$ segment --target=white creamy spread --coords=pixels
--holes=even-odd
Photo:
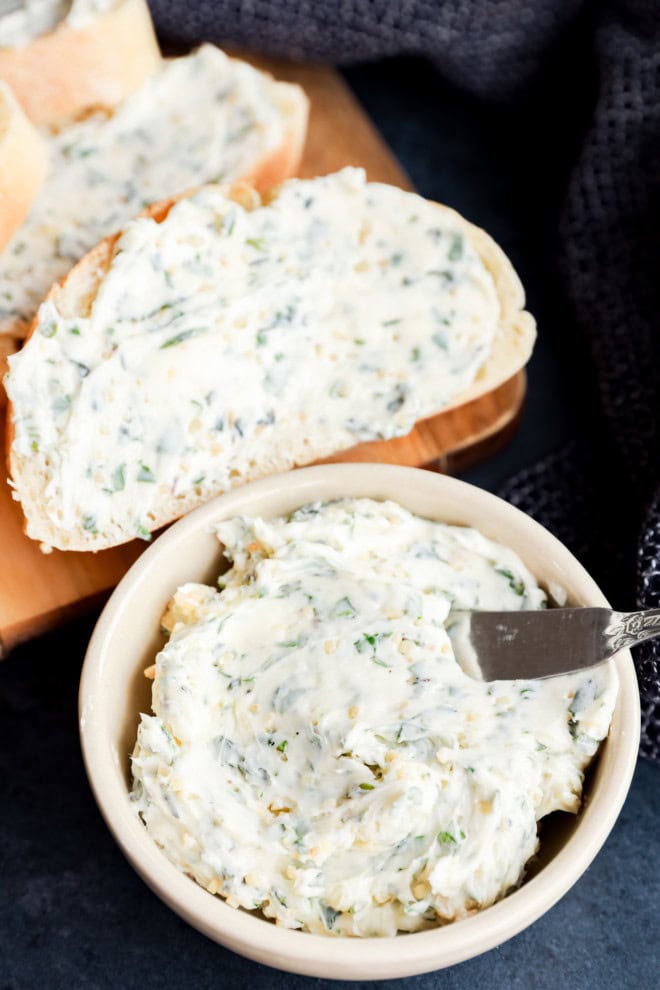
[[[283,144],[288,123],[283,111],[285,89],[245,63],[231,60],[215,47],[207,44],[191,55],[169,61],[136,92],[127,98],[109,119],[101,114],[66,128],[57,135],[44,135],[50,150],[50,171],[27,219],[0,257],[0,320],[31,319],[51,285],[106,235],[111,234],[151,203],[212,180],[232,182],[250,172],[264,156]]]
[[[468,679],[457,662],[451,639],[452,608],[530,609],[545,606],[545,596],[515,553],[472,530],[420,519],[393,503],[362,499],[307,506],[285,520],[234,519],[218,525],[218,535],[233,566],[222,578],[223,591],[191,583],[179,588],[164,618],[172,637],[157,657],[152,715],[142,715],[132,762],[134,803],[151,836],[175,865],[234,906],[257,910],[285,925],[322,933],[369,936],[412,931],[460,918],[494,902],[522,880],[526,863],[537,849],[537,820],[555,810],[578,811],[584,769],[607,733],[618,685],[612,665],[549,680],[484,682]]]
[[[117,6],[120,0],[0,0],[0,47],[22,47],[63,24],[76,28],[86,27],[98,15]]]
[[[205,498],[259,474],[321,457],[364,440],[407,434],[417,420],[439,411],[472,382],[489,352],[500,314],[494,281],[465,235],[461,219],[413,194],[382,184],[367,184],[362,170],[348,169],[320,179],[288,181],[269,205],[247,211],[211,186],[176,205],[162,224],[141,218],[128,225],[87,317],[65,319],[50,302],[40,308],[38,330],[14,359],[5,386],[14,405],[15,452],[33,459],[48,482],[42,509],[62,529],[84,528],[92,546],[97,532],[117,542],[147,533],[159,505],[186,507],[192,496]]]

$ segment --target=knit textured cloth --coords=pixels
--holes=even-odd
[[[158,30],[163,41],[188,44],[209,40],[296,59],[307,58],[343,65],[393,55],[415,55],[430,58],[449,82],[487,101],[516,101],[547,67],[557,46],[573,32],[580,31],[585,67],[578,84],[594,87],[593,105],[579,142],[570,136],[573,167],[557,221],[563,289],[575,327],[589,346],[597,406],[579,446],[556,453],[511,480],[502,494],[548,527],[576,553],[620,608],[660,607],[660,328],[660,4],[651,0],[534,0],[242,0],[149,0]],[[643,699],[642,754],[660,762],[660,644],[656,641],[634,651]]]

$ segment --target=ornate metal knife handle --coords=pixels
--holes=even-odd
[[[660,609],[649,609],[647,610],[627,613],[617,612],[612,612],[612,618],[605,631],[609,646],[611,646],[611,653],[637,645],[644,641],[660,635]]]

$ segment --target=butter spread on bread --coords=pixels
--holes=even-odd
[[[211,185],[174,204],[161,222],[145,217],[130,222],[121,236],[92,253],[41,306],[31,339],[11,361],[6,386],[13,408],[12,475],[27,518],[27,534],[54,547],[92,550],[142,536],[215,494],[252,479],[323,457],[363,441],[406,434],[416,421],[455,404],[476,385],[484,389],[511,375],[528,358],[535,333],[514,271],[485,235],[451,211],[389,185],[367,184],[362,170],[347,169],[316,180],[290,180],[262,204],[255,194],[231,197]],[[516,361],[500,359],[501,339],[515,346]]]
[[[241,177],[259,177],[259,168],[265,168],[267,186],[289,176],[298,163],[306,126],[307,101],[300,87],[278,82],[241,61],[230,59],[216,47],[206,45],[191,55],[164,63],[162,69],[119,107],[113,116],[98,115],[73,125],[49,139],[51,171],[25,223],[0,259],[0,330],[23,334],[51,285],[102,238],[114,232],[148,204],[209,181],[233,181]]]
[[[554,811],[577,812],[585,769],[607,733],[617,693],[617,673],[610,664],[564,677],[485,683],[465,675],[465,643],[454,635],[457,608],[531,609],[545,606],[545,595],[515,552],[473,529],[422,519],[392,502],[355,499],[305,505],[286,518],[232,518],[217,524],[217,534],[233,566],[218,579],[221,589],[190,583],[178,588],[162,620],[172,636],[156,658],[151,715],[142,715],[132,762],[134,805],[151,836],[173,864],[233,906],[256,910],[288,927],[345,936],[393,936],[398,930],[415,931],[468,916],[501,898],[522,880],[526,863],[538,848],[537,820]]]

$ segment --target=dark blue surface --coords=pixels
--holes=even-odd
[[[0,990],[80,988],[261,988],[265,990],[350,986],[408,987],[420,990],[500,990],[601,990],[657,986],[657,935],[660,910],[660,770],[640,763],[627,803],[611,836],[591,868],[567,896],[536,924],[503,946],[458,967],[422,977],[369,984],[339,983],[291,976],[248,962],[205,939],[163,906],[126,864],[100,817],[85,778],[78,743],[76,702],[79,671],[92,622],[81,622],[18,650],[0,669]],[[576,385],[575,349],[557,302],[553,225],[554,203],[548,201],[545,177],[561,175],[564,164],[552,155],[553,112],[537,115],[523,105],[516,111],[481,107],[449,90],[433,71],[408,60],[350,71],[347,76],[422,193],[454,206],[495,235],[519,267],[540,326],[539,344],[530,371],[530,393],[525,418],[517,437],[495,461],[470,472],[470,479],[494,489],[512,472],[572,436],[584,415],[588,397]],[[576,119],[584,108],[577,99],[569,108]],[[572,126],[568,107],[564,107],[565,126]]]

